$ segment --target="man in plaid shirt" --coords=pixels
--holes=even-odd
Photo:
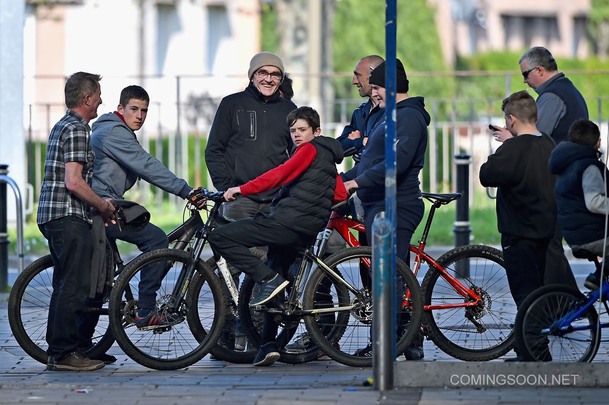
[[[49,136],[46,154],[45,172],[37,215],[37,223],[42,233],[48,241],[54,264],[53,281],[53,291],[49,308],[47,329],[48,357],[47,370],[91,371],[104,367],[104,361],[90,359],[78,351],[79,337],[79,312],[86,300],[89,292],[91,260],[94,248],[92,209],[97,211],[106,223],[113,219],[115,209],[109,200],[103,199],[92,190],[91,186],[94,154],[91,149],[89,121],[97,116],[97,109],[102,102],[100,84],[101,76],[83,72],[78,72],[69,77],[65,86],[65,102],[68,110],[53,128]]]

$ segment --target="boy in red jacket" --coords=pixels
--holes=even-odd
[[[292,139],[296,147],[290,159],[273,169],[238,187],[230,187],[224,194],[226,201],[233,201],[237,195],[245,196],[258,193],[281,186],[268,214],[258,213],[254,218],[242,219],[218,228],[210,235],[209,242],[214,251],[234,266],[261,284],[260,294],[251,300],[250,306],[263,305],[283,291],[289,283],[287,279],[288,269],[296,258],[298,250],[324,228],[330,216],[332,202],[347,199],[347,193],[337,173],[336,164],[341,162],[343,157],[342,146],[334,139],[321,135],[319,114],[313,109],[305,106],[292,111],[287,117]],[[257,366],[272,365],[280,356],[276,342],[277,326],[270,316],[265,316],[261,348],[253,364]],[[268,265],[252,254],[248,248],[257,246],[268,246]]]

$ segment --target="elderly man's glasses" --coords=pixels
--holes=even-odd
[[[260,70],[256,71],[256,75],[258,79],[265,79],[268,77],[275,81],[281,80],[283,74],[279,71],[271,72],[269,72],[263,69],[258,69]]]
[[[525,80],[528,79],[528,75],[534,70],[540,67],[538,66],[536,66],[528,70],[521,72],[522,75]]]

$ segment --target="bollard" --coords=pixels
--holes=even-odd
[[[375,217],[372,227],[373,238],[372,242],[373,286],[373,305],[374,311],[372,337],[373,348],[374,388],[381,391],[393,390],[393,362],[395,358],[396,333],[395,320],[396,314],[394,302],[395,296],[395,256],[391,254],[393,243],[392,223],[385,217],[385,212],[380,212]]]
[[[0,292],[5,291],[8,285],[8,250],[9,244],[7,222],[7,187],[6,183],[0,181]],[[8,164],[0,164],[0,176],[8,174]]]
[[[469,166],[471,163],[471,156],[467,154],[457,154],[454,158],[456,166],[456,177],[457,191],[463,195],[456,201],[456,216],[453,231],[455,235],[455,247],[463,246],[470,244],[470,237],[471,231],[469,217]],[[469,262],[457,262],[456,275],[459,277],[469,277]]]

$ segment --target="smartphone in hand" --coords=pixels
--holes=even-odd
[[[491,131],[498,131],[502,129],[502,128],[492,124],[489,124],[488,127]]]

